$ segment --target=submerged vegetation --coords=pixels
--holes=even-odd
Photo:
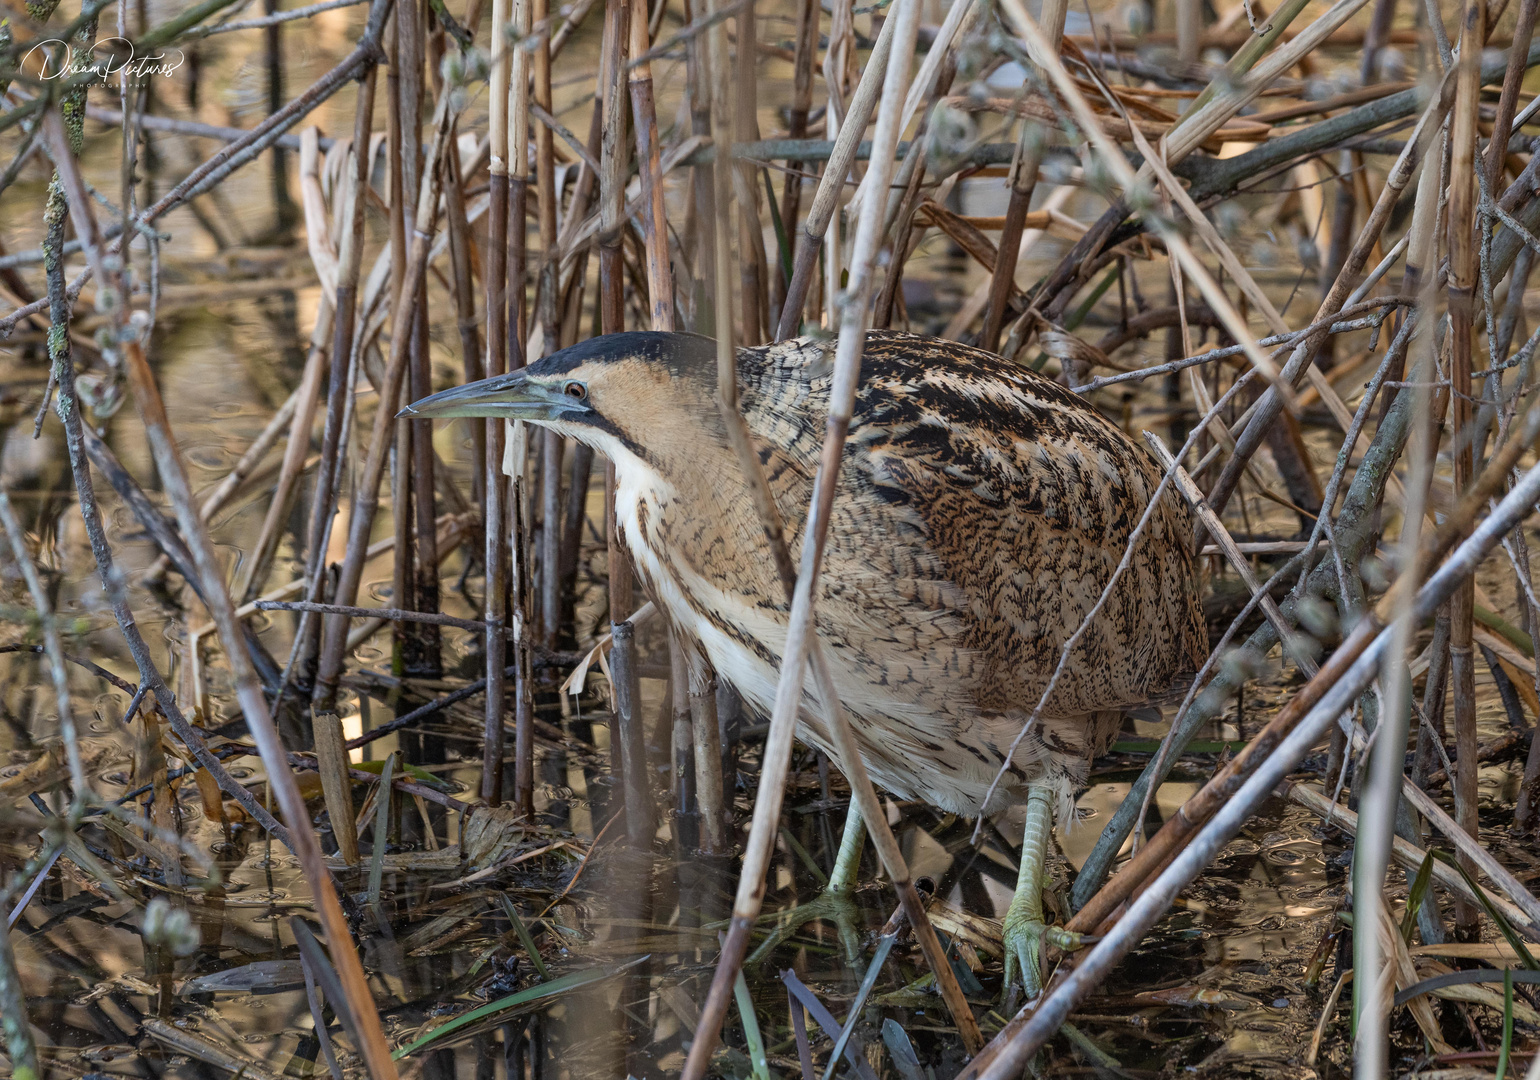
[[[0,741],[0,1069],[21,1077],[833,1077],[916,1080],[1032,1075],[1540,1077],[1540,611],[1529,550],[1536,540],[1540,218],[1539,0],[1206,1],[644,0],[329,0],[311,5],[28,0],[0,25]],[[1195,517],[1210,653],[1185,694],[1125,717],[1048,855],[1046,987],[1029,1001],[1005,985],[1001,921],[1017,872],[1024,806],[974,822],[873,791],[863,772],[792,740],[797,685],[825,696],[815,631],[788,650],[786,714],[760,715],[687,657],[635,579],[614,527],[613,470],[582,445],[499,419],[410,423],[397,408],[448,386],[505,373],[588,337],[627,329],[694,330],[731,349],[807,334],[834,339],[834,371],[857,371],[865,326],[962,340],[1056,379],[1148,446]],[[826,892],[850,807],[863,807],[876,851]],[[817,566],[797,534],[777,550],[787,593]],[[745,430],[736,446],[751,478],[762,464]],[[844,439],[836,398],[826,449]]]

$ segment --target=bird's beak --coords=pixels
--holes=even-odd
[[[528,379],[525,372],[518,371],[446,390],[422,399],[401,409],[397,416],[401,418],[440,418],[483,417],[536,422],[548,422],[592,411],[584,401]]]

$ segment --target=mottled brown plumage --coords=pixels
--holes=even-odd
[[[817,625],[873,779],[891,792],[962,814],[976,815],[1005,753],[1044,691],[1065,642],[1096,603],[1160,480],[1160,469],[1148,454],[1081,399],[1032,371],[951,341],[876,331],[869,333],[816,606]],[[648,590],[748,701],[767,712],[773,698],[789,610],[752,499],[715,407],[716,379],[713,343],[691,335],[636,333],[593,339],[504,378],[516,396],[535,386],[553,401],[537,421],[588,443],[616,462],[618,519]],[[1072,654],[1034,732],[1018,751],[991,809],[1017,800],[1041,772],[1074,773],[1107,745],[1120,710],[1149,702],[1199,665],[1206,650],[1186,507],[1168,490],[1143,531],[1131,565]],[[797,557],[822,440],[832,371],[833,342],[801,339],[739,351],[739,399]],[[800,733],[826,750],[830,742],[809,706]],[[415,406],[420,415],[451,415],[433,404],[474,388],[460,388]]]

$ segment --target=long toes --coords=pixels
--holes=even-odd
[[[757,963],[765,958],[807,924],[819,920],[833,922],[848,955],[858,955],[857,908],[849,895],[825,892],[810,902],[793,909],[775,914],[769,918],[778,923],[749,957],[748,964]]]
[[[1005,980],[1003,989],[1007,994],[1018,978],[1029,996],[1036,994],[1040,988],[1039,972],[1042,941],[1045,929],[1042,925],[1024,921],[1007,927],[1004,937],[1005,965]]]

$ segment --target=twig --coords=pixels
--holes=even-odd
[[[362,618],[378,618],[390,621],[404,621],[453,627],[480,632],[486,631],[489,625],[484,621],[463,619],[435,612],[424,612],[392,608],[372,608],[301,601],[276,601],[258,600],[253,602],[256,610],[287,610]]]
[[[223,23],[211,26],[197,27],[182,36],[182,41],[192,41],[213,35],[245,30],[264,28],[286,22],[310,17],[327,11],[363,3],[367,0],[326,0],[319,3],[266,16],[262,18]]]

